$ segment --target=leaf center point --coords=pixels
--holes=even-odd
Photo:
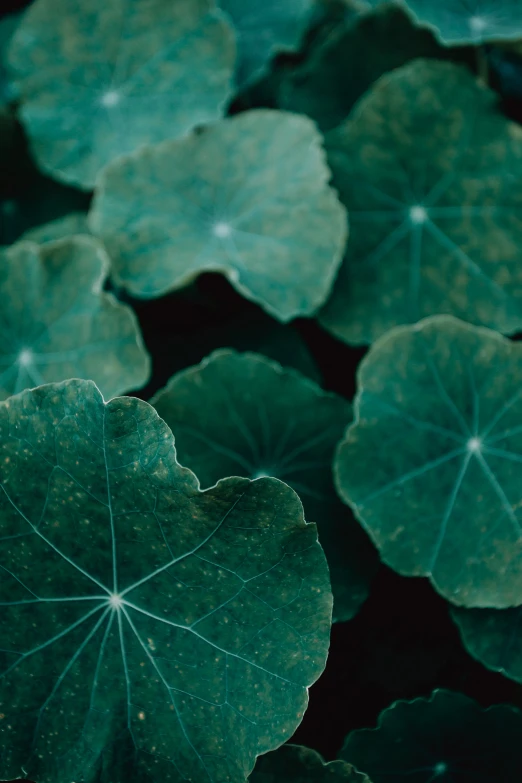
[[[216,237],[221,238],[226,238],[230,236],[232,232],[232,227],[228,223],[224,222],[216,222],[213,227],[213,232]]]
[[[114,593],[110,595],[109,599],[109,603],[111,607],[115,610],[119,610],[123,604],[124,602],[121,596],[117,594]]]
[[[30,365],[33,361],[33,355],[32,351],[28,349],[24,349],[19,353],[18,360],[19,365],[26,367]]]
[[[467,445],[468,451],[475,453],[480,452],[482,447],[482,440],[478,437],[473,437],[468,440]]]
[[[411,223],[415,225],[421,225],[426,222],[428,218],[428,214],[426,208],[421,205],[415,205],[410,208],[409,215]]]

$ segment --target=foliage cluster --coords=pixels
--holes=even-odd
[[[37,0],[0,19],[0,776],[53,783],[515,783],[522,780],[522,346],[522,130],[516,116],[522,94],[522,5],[519,0],[394,0]],[[414,612],[389,633],[388,605],[402,603],[402,588],[430,626],[431,644]],[[329,703],[314,696],[328,679],[339,692]],[[352,676],[350,705],[342,684]]]

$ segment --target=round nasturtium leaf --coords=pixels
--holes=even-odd
[[[315,751],[305,747],[288,744],[283,746],[277,750],[262,756],[257,760],[256,766],[249,779],[249,783],[371,783],[365,775],[358,772],[350,765],[343,761],[336,761],[325,763],[321,756]]]
[[[368,344],[394,326],[438,313],[448,313],[508,334],[522,328],[522,192],[517,184],[522,172],[522,129],[501,115],[495,94],[480,86],[466,69],[444,62],[418,60],[382,78],[358,104],[347,121],[327,135],[328,159],[334,175],[333,182],[350,213],[350,234],[345,259],[330,299],[320,316],[322,324],[340,339],[353,344]]]
[[[202,486],[211,486],[223,477],[237,475],[254,479],[268,475],[284,480],[299,494],[304,506],[306,519],[318,524],[319,538],[329,563],[334,599],[334,620],[351,620],[365,600],[378,565],[376,554],[363,531],[337,497],[333,483],[332,462],[335,448],[351,419],[351,407],[348,402],[334,394],[324,392],[314,383],[292,369],[287,369],[261,355],[222,350],[214,353],[200,364],[173,376],[166,387],[153,398],[151,403],[174,432],[179,461],[197,474]]]
[[[261,76],[273,57],[278,51],[298,48],[310,21],[316,4],[314,0],[265,0],[261,3],[256,0],[217,0],[218,5],[230,18],[236,30],[238,43],[238,60],[236,72],[236,81],[239,88],[243,88],[254,79]]]
[[[497,705],[484,710],[474,701],[463,694],[437,689],[429,698],[420,698],[410,702],[398,701],[381,713],[377,728],[353,731],[347,738],[340,754],[341,758],[366,771],[373,783],[475,783],[513,783],[521,778],[522,770],[522,749],[520,741],[522,730],[522,713],[510,705]]]
[[[452,616],[460,632],[463,643],[469,653],[477,660],[489,669],[499,672],[518,683],[522,683],[522,606],[503,610],[485,609],[465,609],[452,607]]]
[[[273,478],[255,482],[234,477],[202,493],[195,475],[177,464],[172,433],[147,403],[134,398],[117,398],[106,404],[92,382],[73,380],[24,392],[0,405],[0,713],[0,777],[7,779],[23,776],[41,783],[152,783],[243,783],[255,764],[255,756],[277,747],[292,735],[307,705],[308,689],[324,668],[329,638],[331,599],[326,561],[317,540],[315,526],[304,523],[300,501],[291,488]]]
[[[109,270],[109,261],[103,248],[92,238],[79,236],[42,245],[24,241],[0,252],[0,400],[27,388],[70,378],[82,377],[96,381],[106,399],[143,386],[150,377],[150,360],[142,341],[137,320],[130,308],[120,303],[110,294],[103,292],[103,286]]]
[[[478,45],[487,41],[512,40],[522,38],[522,6],[519,0],[395,0],[403,4],[415,22],[432,29],[442,43],[456,45],[469,44]]]
[[[219,118],[230,94],[235,58],[234,34],[223,14],[217,10],[211,0],[101,0],[37,0],[26,13],[11,43],[9,60],[22,101],[21,117],[30,139],[32,150],[41,169],[62,180],[90,190],[100,170],[113,159],[142,145],[182,135],[197,125]]]
[[[343,253],[346,237],[346,213],[328,182],[331,173],[325,163],[320,134],[308,118],[272,110],[252,110],[223,121],[183,139],[146,148],[107,167],[99,183],[90,215],[90,229],[102,238],[110,253],[115,281],[137,297],[153,298],[185,285],[204,271],[222,271],[241,294],[256,302],[281,321],[314,313],[328,296]]]
[[[330,130],[344,121],[356,102],[383,74],[405,64],[414,58],[447,56],[447,50],[438,45],[430,32],[414,26],[408,16],[399,8],[388,4],[374,12],[350,18],[331,33],[305,64],[289,74],[283,81],[278,94],[279,106],[284,109],[306,114],[316,121],[323,132]]]
[[[504,608],[522,603],[522,483],[519,476],[522,459],[522,346],[486,329],[465,324],[450,316],[435,316],[413,326],[398,327],[376,343],[359,366],[358,391],[354,407],[355,422],[348,430],[336,454],[335,475],[338,490],[370,535],[385,562],[403,575],[428,576],[437,590],[454,603],[470,607]]]

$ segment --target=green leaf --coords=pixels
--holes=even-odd
[[[237,32],[238,44],[238,61],[236,73],[236,80],[239,88],[243,88],[251,81],[263,75],[273,56],[281,50],[291,50],[298,47],[311,19],[316,0],[265,0],[261,3],[256,0],[217,0],[219,6],[230,18]]]
[[[452,616],[460,632],[463,643],[469,653],[477,660],[489,669],[500,673],[517,682],[522,684],[522,607],[501,610],[481,609],[466,610],[460,608],[452,607]]]
[[[31,242],[20,242],[0,254],[0,288],[3,298],[0,319],[0,400],[25,388],[73,377],[93,378],[107,398],[145,385],[150,373],[150,360],[142,342],[136,318],[130,308],[117,302],[112,295],[103,292],[103,285],[108,272],[109,260],[99,243],[88,237],[76,237],[39,246]]]
[[[374,783],[479,783],[512,783],[519,778],[522,767],[522,752],[520,742],[522,727],[522,713],[506,704],[484,710],[475,702],[463,694],[437,689],[428,699],[420,698],[410,702],[398,701],[380,715],[377,728],[354,731],[348,736],[340,756],[368,774]]]
[[[522,267],[520,263],[522,194],[516,184],[522,173],[522,130],[499,113],[497,96],[478,85],[472,74],[453,64],[419,60],[382,78],[359,103],[346,123],[327,135],[328,159],[334,175],[334,184],[350,213],[350,236],[344,261],[331,298],[321,315],[321,323],[340,339],[352,344],[368,344],[394,326],[437,313],[446,313],[511,334],[522,327]]]
[[[65,216],[36,227],[25,232],[22,237],[23,240],[35,242],[39,244],[66,238],[77,235],[89,235],[90,233],[87,222],[87,213],[83,212],[74,212]]]
[[[522,490],[519,471],[522,460],[522,347],[489,330],[470,326],[448,316],[436,316],[411,327],[398,327],[376,343],[362,362],[358,374],[359,388],[355,404],[355,421],[338,450],[335,467],[337,488],[377,545],[383,560],[403,575],[428,576],[437,590],[450,601],[470,607],[504,608],[522,603]]]
[[[338,501],[333,484],[331,468],[334,450],[351,418],[351,406],[342,398],[322,391],[318,386],[293,370],[286,369],[260,355],[223,350],[217,351],[199,365],[175,375],[150,402],[175,434],[178,459],[197,474],[202,486],[212,486],[222,477],[239,475],[253,479],[269,475],[285,481],[300,495],[307,519],[318,524],[319,536],[329,563],[334,597],[334,620],[348,620],[354,616],[367,596],[378,562],[374,552],[365,535],[346,508]]]
[[[308,700],[308,688],[325,666],[332,604],[327,569],[314,526],[304,524],[301,505],[293,490],[277,480],[228,479],[202,494],[195,475],[178,465],[171,432],[146,402],[133,398],[117,398],[106,405],[93,383],[75,380],[22,393],[0,406],[0,516],[1,524],[0,637],[1,775],[5,780],[22,774],[40,783],[152,783],[244,783],[256,757],[287,740],[301,719]]]
[[[59,179],[91,190],[100,169],[121,154],[129,152],[144,144],[183,135],[196,125],[219,118],[230,92],[235,56],[235,45],[232,30],[210,0],[78,0],[73,5],[67,0],[36,0],[26,14],[13,39],[10,50],[10,62],[22,100],[21,115],[39,167]]]
[[[345,119],[358,99],[385,73],[405,64],[412,59],[420,57],[445,57],[445,50],[437,44],[430,32],[414,27],[406,14],[402,10],[391,5],[386,5],[372,13],[350,18],[333,32],[307,62],[284,79],[279,91],[279,105],[285,109],[306,114],[316,121],[322,131],[331,130]]]
[[[293,745],[285,745],[277,750],[260,757],[257,762],[254,770],[249,779],[250,783],[371,783],[365,775],[359,773],[350,765],[342,761],[336,761],[325,763],[321,756],[315,751],[305,747]]]
[[[346,213],[328,183],[330,172],[325,164],[320,136],[312,123],[303,117],[271,110],[249,111],[218,123],[188,137],[147,148],[108,167],[101,178],[90,216],[90,228],[103,239],[111,256],[115,280],[135,296],[152,298],[187,284],[203,271],[222,271],[237,290],[282,321],[313,313],[325,302],[341,259],[346,237]]]
[[[477,45],[487,41],[512,40],[522,38],[522,7],[519,0],[402,0],[414,21],[433,30],[442,43],[458,45],[467,44]]]

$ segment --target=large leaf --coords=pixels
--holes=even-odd
[[[219,117],[229,95],[235,58],[234,36],[222,14],[216,11],[211,0],[79,0],[72,4],[67,0],[36,0],[24,17],[13,39],[10,50],[10,61],[22,99],[21,116],[40,167],[60,179],[90,189],[102,167],[122,153],[129,152],[144,144],[182,135],[196,125]]]
[[[258,760],[255,768],[249,779],[250,783],[370,783],[369,779],[364,775],[358,772],[350,765],[342,761],[325,762],[317,752],[305,747],[293,745],[285,745],[277,750],[262,756]]]
[[[135,316],[130,308],[117,302],[112,295],[103,292],[103,285],[108,272],[109,262],[105,252],[96,241],[88,237],[75,237],[39,246],[31,242],[20,242],[0,254],[0,288],[2,295],[0,318],[0,400],[29,387],[73,377],[84,377],[95,381],[106,398],[143,386],[147,382],[150,372],[150,361],[142,342]]]
[[[355,731],[348,736],[340,756],[357,767],[366,771],[374,783],[481,783],[513,783],[519,779],[522,771],[522,748],[520,742],[522,727],[522,713],[507,705],[494,706],[486,710],[481,709],[477,703],[462,694],[438,690],[428,699],[417,699],[411,702],[399,701],[380,714],[378,728]]]
[[[522,220],[522,193],[516,184],[522,173],[522,130],[499,113],[496,95],[478,85],[474,77],[463,68],[447,63],[419,60],[382,78],[358,104],[348,121],[327,136],[327,148],[335,184],[350,214],[351,231],[345,259],[331,297],[320,318],[324,326],[348,343],[368,344],[396,324],[412,322],[434,313],[448,313],[510,334],[522,326]]]
[[[522,347],[489,330],[470,326],[448,316],[436,316],[411,327],[399,327],[377,342],[359,367],[354,426],[349,429],[336,457],[336,482],[342,497],[349,503],[377,545],[385,562],[404,575],[429,576],[437,591],[457,604],[473,607],[504,608],[522,603],[522,484],[519,477],[522,460]]]
[[[517,39],[522,37],[522,6],[519,0],[402,0],[406,8],[417,23],[429,27],[444,44],[472,44],[477,45],[485,41]]]
[[[522,683],[522,607],[501,610],[481,609],[464,609],[453,607],[452,614],[459,630],[464,644],[470,654],[488,668],[501,673],[513,680]]]
[[[306,518],[318,524],[319,536],[329,563],[334,597],[334,616],[337,621],[352,618],[368,595],[369,586],[377,567],[377,558],[365,535],[346,508],[338,501],[333,484],[331,468],[334,450],[351,418],[351,406],[340,397],[323,392],[319,387],[293,370],[286,369],[260,355],[222,350],[215,353],[198,366],[175,375],[164,390],[158,393],[151,402],[175,434],[179,461],[195,472],[203,486],[211,486],[223,477],[237,475],[252,478],[269,475],[284,480],[298,492],[304,505]]]
[[[7,779],[23,774],[39,783],[148,783],[152,782],[244,783],[257,755],[278,746],[290,736],[301,719],[307,703],[307,689],[324,667],[328,644],[331,603],[327,566],[313,526],[304,523],[301,504],[292,489],[277,480],[230,479],[202,494],[195,475],[177,464],[171,431],[147,403],[133,398],[117,398],[106,405],[93,383],[70,381],[25,392],[0,405],[0,514],[1,526],[0,680],[1,730],[0,777]]]
[[[133,295],[150,298],[184,286],[204,270],[222,271],[241,293],[257,302],[281,321],[313,313],[325,301],[341,259],[346,236],[346,215],[334,192],[327,184],[330,174],[325,162],[320,137],[315,127],[307,118],[270,110],[250,111],[225,120],[189,137],[147,148],[106,168],[94,200],[89,222],[93,231],[101,236],[111,255],[115,279]]]
[[[446,51],[435,42],[433,35],[429,32],[415,27],[402,10],[391,5],[387,5],[372,13],[349,19],[335,30],[303,66],[299,67],[284,80],[279,90],[279,105],[285,109],[306,114],[314,119],[323,131],[331,130],[345,119],[355,103],[381,75],[419,57],[443,57]]]
[[[229,16],[237,31],[238,43],[238,61],[236,73],[236,80],[240,88],[261,75],[269,63],[274,54],[283,49],[292,49],[298,46],[310,20],[315,4],[315,0],[266,0],[262,2],[255,0],[217,0],[218,4]]]

